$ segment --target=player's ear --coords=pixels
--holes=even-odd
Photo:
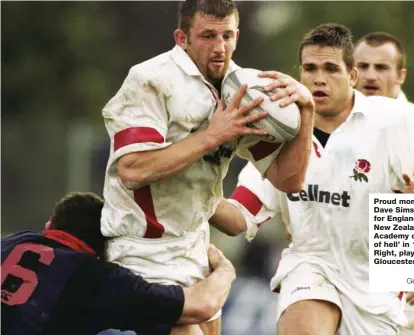
[[[407,72],[406,68],[403,68],[398,71],[398,73],[397,84],[399,85],[403,85],[406,79],[407,73]]]
[[[236,35],[234,49],[235,50],[236,50],[238,41],[240,34],[240,30],[238,29],[237,28]]]
[[[176,44],[183,48],[185,51],[187,48],[187,43],[188,45],[187,37],[187,33],[185,32],[181,29],[176,29],[174,32],[174,37]]]
[[[52,223],[49,219],[48,223],[47,221],[45,225],[45,230],[48,230],[52,228]]]
[[[358,71],[356,67],[353,67],[349,73],[350,74],[350,78],[351,86],[354,87],[355,87],[356,83],[357,83],[358,75]]]
[[[298,68],[299,79],[300,83],[302,79],[302,71],[303,69],[302,65],[300,65],[296,68]]]

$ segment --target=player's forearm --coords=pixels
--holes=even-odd
[[[166,148],[158,150],[130,153],[120,158],[117,165],[120,177],[124,184],[130,189],[134,189],[145,185],[174,175],[198,160],[219,145],[214,137],[206,131],[204,131],[196,134],[191,135],[180,141],[171,145]]]
[[[308,109],[301,112],[301,127],[297,136],[290,142],[285,145],[278,156],[269,167],[266,172],[267,179],[278,189],[287,193],[292,193],[299,192],[304,182],[307,167],[311,152],[314,115],[313,110],[313,106],[302,107]]]
[[[183,312],[177,324],[197,324],[205,322],[215,315],[223,306],[229,294],[232,282],[235,278],[235,271],[233,267],[225,265],[220,265],[205,279],[190,287],[184,289],[185,302]]]
[[[219,230],[224,233],[230,236],[236,236],[243,232],[245,232],[247,228],[246,224],[246,220],[241,212],[238,208],[234,206],[225,199],[223,199],[219,204],[213,216],[210,218],[209,223],[215,226]]]

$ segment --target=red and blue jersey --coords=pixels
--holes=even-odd
[[[174,285],[169,286],[147,283],[143,278],[120,266],[102,261],[86,253],[74,250],[37,232],[25,231],[2,238],[1,294],[2,334],[6,335],[63,334],[85,334],[95,335],[104,329],[113,328],[124,330],[133,330],[140,334],[168,334],[171,328],[181,316],[184,304],[184,295],[181,287]]]

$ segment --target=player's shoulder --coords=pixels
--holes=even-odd
[[[241,171],[239,175],[239,178],[248,180],[261,181],[262,179],[261,173],[259,172],[251,162],[248,162],[245,166]]]
[[[407,100],[406,104],[407,102],[408,107],[407,107],[409,111],[414,112],[414,103],[408,102]]]
[[[129,71],[129,76],[136,78],[141,80],[146,79],[148,80],[157,78],[163,75],[164,80],[168,78],[168,74],[172,72],[176,66],[173,60],[172,54],[172,50],[170,50],[143,62],[137,64],[131,67]]]
[[[382,128],[386,128],[401,125],[409,121],[414,115],[414,105],[403,101],[381,96],[371,96],[367,97],[363,97],[362,105],[364,115],[368,118],[368,124]]]
[[[18,232],[2,236],[1,240],[2,242],[2,246],[5,245],[16,245],[21,243],[30,242],[34,242],[42,239],[42,235],[39,232],[28,230]]]
[[[42,239],[42,235],[38,232],[26,230],[27,231],[23,231],[3,236],[2,235],[1,242],[1,247],[2,261],[15,247],[24,243],[33,243],[38,244]]]
[[[392,115],[403,115],[404,111],[405,113],[409,107],[407,103],[402,101],[382,96],[367,96],[369,97],[364,97],[365,101],[364,103],[367,115],[375,115],[379,113],[385,116]]]

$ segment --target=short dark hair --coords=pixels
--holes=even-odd
[[[393,44],[396,48],[399,54],[397,62],[397,66],[398,70],[406,67],[406,55],[405,50],[401,42],[394,36],[388,33],[384,32],[373,32],[364,36],[358,41],[357,46],[363,42],[373,47],[380,46],[384,44],[389,43]]]
[[[302,51],[305,46],[312,45],[328,46],[337,48],[343,50],[343,59],[348,70],[349,71],[353,69],[355,65],[354,55],[353,57],[354,48],[352,40],[352,34],[350,30],[346,27],[342,25],[334,23],[326,23],[318,26],[306,34],[301,42],[298,54],[300,65],[302,61]]]
[[[224,18],[233,14],[235,15],[237,24],[238,26],[239,20],[239,14],[237,8],[235,4],[232,0],[185,0],[184,2],[180,2],[179,6],[178,17],[178,27],[187,33],[188,33],[193,20],[196,13],[200,12],[207,15],[219,18]]]
[[[102,198],[96,194],[91,192],[78,192],[65,195],[60,201],[56,203],[52,216],[50,220],[52,229],[57,229],[68,233],[78,238],[84,242],[95,251],[98,257],[103,258],[106,239],[102,234],[100,228],[100,222],[101,214],[104,202]]]

